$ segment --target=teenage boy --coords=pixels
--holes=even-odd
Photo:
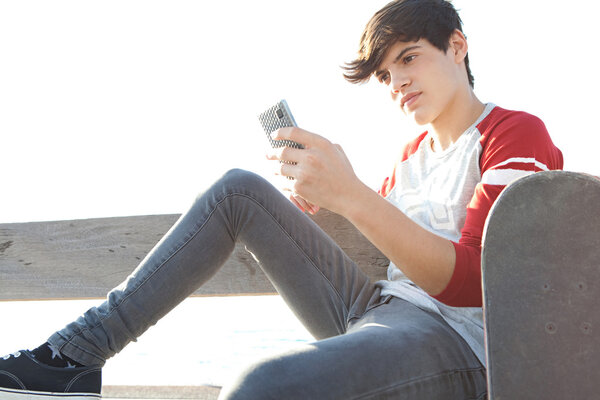
[[[542,122],[529,114],[506,110],[480,101],[475,95],[460,18],[451,4],[442,0],[401,0],[390,3],[372,17],[362,36],[358,58],[347,65],[345,77],[352,82],[363,82],[374,76],[390,89],[392,99],[403,112],[428,129],[406,146],[392,174],[386,179],[378,195],[358,180],[341,148],[322,137],[295,127],[278,130],[277,137],[303,143],[304,149],[286,148],[269,154],[280,174],[288,177],[291,204],[261,178],[243,171],[231,171],[200,197],[122,285],[109,293],[106,301],[49,338],[48,342],[32,351],[21,351],[0,359],[0,398],[26,399],[29,393],[42,394],[41,399],[53,399],[70,392],[70,399],[83,399],[100,392],[100,370],[106,359],[117,353],[207,280],[228,257],[236,241],[244,241],[284,299],[318,341],[251,366],[220,395],[225,399],[477,399],[486,397],[481,299],[480,247],[483,225],[492,203],[507,183],[536,171],[562,168],[562,154],[553,144]],[[345,216],[391,260],[388,280],[374,283],[299,209],[316,212],[322,206]],[[185,349],[172,348],[185,358]]]

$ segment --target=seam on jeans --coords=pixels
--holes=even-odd
[[[105,363],[106,361],[78,345],[72,342],[72,337],[78,335],[84,331],[86,331],[89,329],[76,329],[71,338],[67,338],[59,332],[54,333],[57,335],[65,342],[58,346],[58,350],[62,353],[65,346],[69,345],[84,353],[93,358],[99,360],[101,364]],[[75,361],[81,362],[81,360],[77,360]],[[98,326],[95,324],[94,328]]]
[[[222,199],[217,202],[201,225],[192,229],[193,234],[181,244],[175,247],[178,249],[166,258],[142,281],[136,286],[132,292],[118,302],[112,311],[105,316],[96,324],[90,328],[80,329],[68,339],[64,338],[66,341],[61,347],[61,349],[68,344],[73,346],[79,350],[97,359],[103,360],[72,342],[73,337],[83,332],[92,330],[100,326],[105,319],[109,318],[118,307],[126,301],[134,294],[152,277],[172,258],[188,245],[191,240],[193,240],[209,221],[219,206],[225,201],[231,197],[238,196],[246,198],[252,201],[268,214],[300,251],[310,262],[313,266],[325,279],[336,294],[343,305],[347,316],[350,313],[346,306],[341,295],[331,282],[316,265],[314,261],[291,236],[274,215],[269,212],[258,200],[246,194],[237,192],[225,195]]]
[[[100,326],[105,319],[109,318],[118,307],[119,307],[133,295],[167,263],[172,258],[188,245],[191,240],[201,231],[211,218],[219,205],[229,197],[237,193],[233,193],[225,196],[217,202],[200,226],[195,226],[192,230],[193,234],[191,235],[180,244],[174,247],[177,249],[170,255],[160,262],[160,264],[142,281],[134,288],[134,290],[116,304],[113,310],[105,316],[100,319],[98,323],[89,328],[80,329],[65,342],[61,348],[64,348],[65,345],[69,344],[86,353],[98,359],[101,359],[72,342],[73,337],[84,332],[88,332]]]
[[[269,210],[262,205],[258,200],[252,197],[245,194],[238,194],[241,196],[245,197],[249,199],[259,206],[265,213],[269,215],[272,219],[281,229],[297,248],[304,256],[305,258],[309,260],[314,269],[327,281],[330,287],[335,293],[343,306],[346,316],[349,315],[349,309],[347,308],[342,296],[339,292],[335,286],[331,281],[321,270],[317,265],[317,264],[302,247],[290,234],[285,228]],[[308,218],[303,213],[302,216]],[[346,320],[346,327],[348,322]]]
[[[394,390],[400,387],[412,384],[437,378],[445,375],[449,375],[457,373],[467,373],[471,374],[477,372],[485,371],[486,368],[480,367],[478,368],[458,369],[454,370],[446,371],[436,374],[417,378],[410,380],[397,384],[393,384],[381,389],[374,390],[368,393],[353,398],[353,400],[363,400],[371,398],[373,396],[378,396],[392,390]],[[482,394],[478,394],[473,397],[466,398],[463,400],[476,400],[481,399],[485,392]]]

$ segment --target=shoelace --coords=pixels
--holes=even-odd
[[[16,351],[18,352],[12,353],[2,357],[4,360],[8,360],[11,356],[15,356],[13,357],[17,358],[21,356],[21,352],[20,351]]]

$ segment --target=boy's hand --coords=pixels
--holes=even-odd
[[[311,212],[319,209],[315,205],[326,208],[343,215],[345,206],[351,199],[352,193],[360,182],[356,176],[348,159],[340,146],[320,136],[296,127],[287,127],[279,129],[272,134],[273,139],[278,140],[287,139],[304,145],[304,149],[297,149],[288,147],[273,149],[267,155],[267,159],[280,161],[277,166],[276,174],[292,178],[285,183],[283,189],[291,192],[291,200],[302,209]]]

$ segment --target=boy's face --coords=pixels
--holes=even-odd
[[[458,64],[452,41],[447,52],[441,51],[424,38],[414,42],[405,42],[399,41],[390,47],[375,74],[379,81],[389,87],[392,99],[401,109],[405,114],[411,116],[417,124],[422,125],[434,123],[447,111],[451,109],[458,89],[462,83],[460,73],[465,74],[464,67]]]

